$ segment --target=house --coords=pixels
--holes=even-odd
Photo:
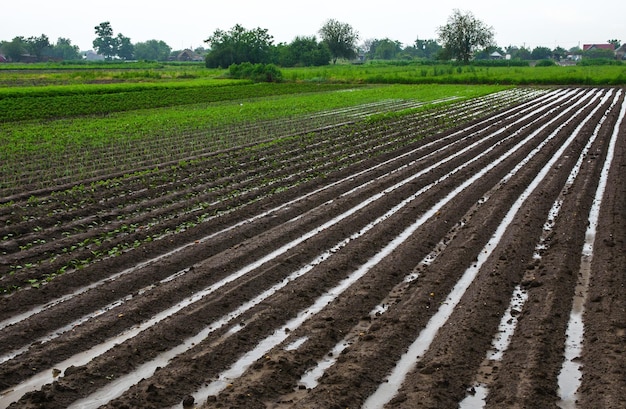
[[[614,51],[615,49],[614,45],[609,43],[610,44],[584,44],[583,47],[583,51],[587,51],[597,49],[602,49]]]
[[[615,49],[616,58],[619,60],[626,60],[626,44],[622,44],[616,51]]]
[[[176,59],[178,61],[203,61],[204,59],[202,56],[196,53],[189,49],[186,49],[181,52],[178,55]]]
[[[0,54],[0,63],[4,63],[8,62],[8,61],[5,56]]]
[[[499,60],[503,58],[502,53],[501,55],[498,51],[494,51],[494,52],[490,54],[490,58],[493,60]]]
[[[105,57],[99,54],[92,50],[90,50],[83,53],[83,58],[88,61],[104,61]]]
[[[600,58],[615,58],[615,48],[614,44],[583,44],[583,57]]]

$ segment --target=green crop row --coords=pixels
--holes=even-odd
[[[51,151],[62,150],[71,145],[94,147],[118,143],[125,140],[136,140],[165,134],[176,135],[186,131],[193,131],[232,124],[243,124],[258,121],[299,115],[375,102],[388,99],[429,101],[453,96],[469,98],[495,92],[504,88],[500,86],[484,86],[474,87],[461,85],[415,86],[392,85],[388,86],[347,87],[334,85],[307,84],[257,84],[242,86],[229,86],[207,89],[203,103],[188,104],[161,108],[130,110],[100,117],[65,118],[61,116],[52,121],[14,123],[0,130],[0,145],[5,153],[13,151]],[[142,93],[137,93],[139,99],[134,104],[145,103],[149,99]],[[132,93],[125,96],[131,100]]]
[[[82,86],[17,88],[0,94],[0,123],[39,119],[64,118],[86,115],[100,115],[133,110],[155,108],[243,99],[324,90],[344,89],[346,85],[325,84],[321,86],[314,84],[252,84],[247,81],[221,80],[194,82],[192,87],[188,84],[170,83],[168,87],[163,84],[148,85],[136,84],[118,84],[107,86]]]
[[[425,102],[449,97],[470,98],[502,90],[502,86],[429,85],[413,86],[400,85],[378,86],[364,86],[341,89],[310,84],[261,84],[234,87],[249,90],[247,97],[235,100],[128,111],[102,116],[63,118],[45,121],[13,122],[0,128],[0,187],[4,189],[20,185],[22,180],[42,180],[46,187],[57,178],[68,177],[73,180],[93,176],[94,170],[104,166],[112,166],[124,170],[131,169],[141,161],[165,161],[185,158],[184,153],[193,148],[195,152],[225,148],[272,138],[266,131],[247,130],[247,125],[269,120],[295,118],[319,113],[325,111],[387,101],[388,110],[393,110],[394,101],[416,101]],[[250,90],[277,87],[289,87],[297,93],[251,98]],[[302,131],[285,129],[284,134]],[[290,121],[283,121],[287,128]]]
[[[139,62],[125,63],[105,62],[103,63],[65,64],[46,63],[42,64],[0,64],[0,86],[5,87],[40,86],[84,84],[110,84],[124,82],[140,82],[145,83],[166,82],[174,80],[180,80],[217,78],[224,75],[225,69],[207,69],[203,64],[170,62],[166,63],[155,63]]]

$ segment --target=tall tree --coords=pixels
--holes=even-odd
[[[614,47],[614,49],[618,49],[621,45],[621,44],[620,40],[616,39],[610,39],[612,40],[608,40],[607,43],[612,44]]]
[[[271,62],[273,43],[273,37],[269,35],[267,29],[257,28],[249,31],[237,23],[230,31],[225,31],[218,29],[205,42],[209,44],[211,49],[207,55],[205,60],[207,67],[212,68],[222,67],[225,68],[233,64],[239,64],[243,62],[258,63],[267,63]]]
[[[137,43],[134,46],[135,58],[140,60],[163,61],[167,60],[169,58],[171,51],[171,47],[167,45],[164,41],[153,40]]]
[[[15,62],[19,62],[23,54],[27,53],[26,41],[23,36],[19,36],[14,38],[9,42],[4,42],[2,45],[2,49],[6,57],[8,57],[11,61]]]
[[[308,37],[306,36],[298,36],[289,44],[279,44],[277,48],[277,60],[278,64],[284,67],[303,66],[320,66],[327,65],[331,58],[330,52],[324,42],[318,42],[315,36]]]
[[[49,39],[44,33],[40,37],[29,37],[26,41],[26,47],[29,53],[33,56],[35,56],[38,61],[42,60],[44,55],[50,50],[51,46]]]
[[[343,58],[350,59],[356,57],[356,43],[359,37],[358,32],[353,29],[349,24],[340,22],[330,18],[322,27],[319,31],[321,38],[327,45],[331,53],[333,60],[335,64],[338,58]]]
[[[395,59],[399,54],[402,50],[402,44],[398,41],[394,41],[388,38],[378,39],[372,40],[369,45],[369,49],[368,56],[373,59],[388,60]]]
[[[538,46],[531,51],[531,58],[534,60],[548,59],[552,57],[552,49],[551,51],[548,47]]]
[[[130,38],[124,36],[123,34],[119,33],[116,38],[117,48],[116,55],[121,58],[125,60],[132,60],[134,57],[134,46],[131,42]]]
[[[95,27],[95,31],[97,38],[93,42],[94,49],[100,54],[104,56],[105,58],[110,59],[117,54],[118,48],[118,40],[113,34],[113,30],[109,21],[101,23]]]
[[[81,59],[80,51],[78,46],[71,45],[71,39],[62,38],[58,38],[56,44],[52,46],[48,54],[52,58],[63,60],[77,60]]]
[[[447,24],[438,28],[439,39],[451,56],[455,57],[467,64],[478,47],[487,47],[493,45],[494,35],[493,28],[486,25],[475,17],[471,12],[462,12],[455,8],[452,15],[448,19]]]
[[[442,48],[435,39],[420,40],[418,37],[415,41],[414,46],[416,50],[417,56],[421,58],[431,59],[435,58]]]
[[[559,46],[557,46],[552,52],[553,58],[558,61],[560,61],[566,58],[568,53],[565,49]]]

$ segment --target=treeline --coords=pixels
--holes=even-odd
[[[11,41],[0,41],[0,52],[7,60],[15,62],[34,62],[49,61],[78,60],[82,58],[79,47],[71,44],[71,40],[64,38],[59,38],[56,43],[51,43],[48,37],[44,33],[40,36],[28,37],[16,37]]]
[[[59,38],[56,43],[51,43],[46,34],[36,37],[27,37],[19,36],[10,41],[0,41],[0,53],[7,61],[25,63],[59,61],[78,61],[86,58],[77,45],[72,45],[71,40],[64,38]],[[164,41],[154,40],[132,44],[128,38],[123,37],[116,37],[116,42],[108,44],[109,55],[99,54],[100,59],[138,60],[153,61],[164,61],[176,59],[181,51],[173,51]]]
[[[237,24],[228,31],[217,29],[205,42],[209,49],[175,51],[163,41],[154,40],[133,44],[129,38],[120,33],[116,35],[110,23],[104,22],[95,27],[94,49],[99,57],[108,60],[127,60],[164,61],[169,60],[204,61],[208,68],[227,68],[234,64],[271,64],[282,67],[323,66],[342,58],[353,62],[376,61],[409,61],[420,60],[424,62],[453,60],[477,63],[481,61],[503,59],[510,61],[507,65],[528,61],[554,62],[566,59],[579,60],[583,57],[592,61],[616,60],[613,50],[596,48],[584,51],[577,46],[567,50],[559,46],[553,49],[539,46],[532,49],[517,46],[499,47],[490,40],[478,45],[471,42],[478,35],[472,32],[462,33],[466,28],[450,24],[451,38],[462,37],[466,49],[462,49],[444,36],[439,39],[416,39],[413,44],[405,45],[398,41],[387,38],[381,39],[367,39],[358,44],[359,33],[349,24],[330,19],[319,30],[319,39],[315,36],[297,36],[292,42],[275,44],[272,36],[264,28],[247,29]],[[36,37],[17,37],[10,41],[0,41],[0,55],[13,62],[26,62],[78,60],[83,58],[77,46],[72,45],[69,39],[59,38],[55,44],[51,43],[46,34]],[[608,40],[617,49],[620,45],[619,40]],[[490,27],[486,34],[493,37]]]

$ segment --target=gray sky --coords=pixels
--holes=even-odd
[[[68,38],[82,50],[91,49],[95,36],[94,26],[109,20],[115,35],[121,33],[135,43],[153,39],[165,41],[172,49],[194,48],[206,45],[203,41],[217,29],[227,30],[238,23],[248,29],[259,27],[267,29],[276,42],[289,42],[299,35],[315,35],[326,20],[332,18],[351,25],[360,35],[360,41],[372,38],[389,38],[407,45],[413,44],[416,39],[437,39],[436,28],[445,24],[453,9],[472,12],[476,17],[494,29],[496,43],[503,48],[509,45],[525,46],[531,49],[537,46],[568,48],[589,43],[604,43],[611,38],[626,42],[626,1],[539,0],[503,1],[476,0],[472,1],[446,0],[425,1],[393,0],[360,0],[356,1],[326,0],[301,1],[205,0],[152,1],[138,0],[110,0],[99,2],[72,0],[21,0],[3,2],[0,26],[0,40],[10,40],[17,36],[31,37],[46,34],[53,43],[60,37]]]

